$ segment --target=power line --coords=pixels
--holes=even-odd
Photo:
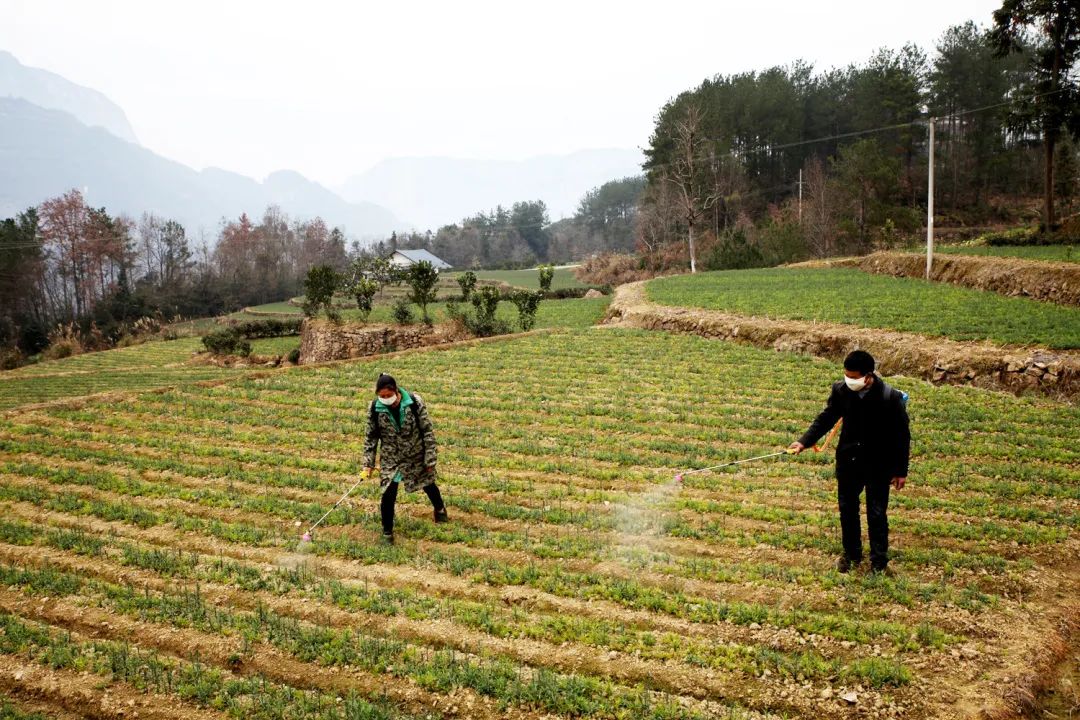
[[[812,144],[907,128],[919,125],[925,125],[929,120],[930,116],[906,122],[825,136],[804,140],[772,145],[766,144],[739,150],[739,152],[729,151],[727,156],[737,159],[741,156],[745,156],[763,152],[772,152]],[[1068,88],[1060,88],[1056,90],[1036,94],[1026,98],[1017,100],[1009,100],[994,104],[943,115],[933,116],[935,120],[951,117],[958,117],[1025,102],[1029,102],[1065,91]],[[651,165],[648,169],[668,167],[677,164],[678,161]],[[704,143],[721,142],[721,140],[714,138],[701,141]],[[703,158],[703,162],[709,159]]]

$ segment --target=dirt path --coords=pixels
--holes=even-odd
[[[649,301],[643,281],[617,287],[605,321],[609,325],[692,334],[787,352],[805,353],[838,361],[852,350],[859,348],[871,351],[885,374],[917,377],[938,383],[961,384],[1015,392],[1032,390],[1064,400],[1073,401],[1080,396],[1080,352],[1037,349],[996,345],[988,342],[963,342],[889,330],[860,328],[852,325],[744,316],[706,309],[663,306]]]

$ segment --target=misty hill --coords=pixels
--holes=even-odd
[[[104,128],[117,137],[132,143],[138,142],[134,131],[122,109],[103,94],[95,90],[78,85],[54,73],[41,69],[24,66],[10,53],[0,50],[0,98],[5,97],[21,98],[42,108],[60,110],[69,113],[87,126]]]
[[[543,199],[553,220],[574,214],[581,197],[589,190],[613,179],[640,174],[644,157],[639,150],[618,149],[582,150],[566,155],[541,156],[520,161],[475,160],[433,157],[393,158],[380,162],[364,173],[352,177],[339,188],[341,195],[349,200],[362,198],[389,208],[400,217],[409,219],[419,230],[434,229],[499,205],[509,206],[516,201]]]
[[[199,172],[119,138],[100,127],[89,127],[68,113],[42,108],[24,100],[0,97],[0,219],[74,188],[85,189],[88,204],[105,207],[112,213],[126,213],[136,218],[145,210],[182,222],[193,236],[199,227],[215,232],[221,218],[236,218],[243,212],[258,218],[268,204],[276,204],[293,217],[307,219],[319,214],[330,226],[343,225],[349,235],[363,238],[385,235],[405,225],[386,209],[371,203],[350,203],[324,187],[290,171],[274,173],[261,183],[244,176],[213,168]]]

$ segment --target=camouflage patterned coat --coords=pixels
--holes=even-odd
[[[407,491],[415,491],[437,480],[437,472],[433,469],[430,473],[427,468],[434,468],[437,461],[437,447],[432,423],[426,407],[421,398],[402,389],[400,405],[400,426],[390,409],[374,401],[369,407],[364,459],[364,467],[375,467],[376,451],[379,450],[381,487],[385,489],[392,480],[399,479]]]

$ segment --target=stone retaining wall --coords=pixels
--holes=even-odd
[[[361,357],[414,348],[447,343],[468,338],[467,334],[442,326],[433,328],[422,324],[405,326],[335,324],[330,321],[305,319],[301,330],[300,365]]]

